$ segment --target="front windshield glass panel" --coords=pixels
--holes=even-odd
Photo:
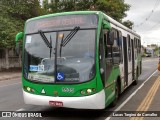
[[[59,34],[63,34],[65,39],[65,37],[72,31],[51,32],[44,33],[47,38],[49,42],[51,41],[52,48],[47,47],[47,46],[41,37],[39,33],[34,34],[26,35],[25,46],[24,67],[24,76],[29,80],[37,82],[54,83],[72,83],[83,82],[91,80],[95,75],[95,33],[96,29],[91,29],[81,30],[81,29],[77,31],[77,32],[65,46],[61,46],[61,43],[62,39],[58,38],[57,41],[57,47],[56,44],[56,38]],[[55,48],[57,51],[57,58],[55,59],[55,53]],[[58,62],[55,66],[55,60]]]
[[[25,47],[24,70],[24,75],[27,79],[35,81],[50,82],[54,82],[54,78],[52,70],[53,72],[54,70],[54,65],[55,57],[52,50],[51,55],[51,59],[50,56],[50,48],[46,46],[46,45],[40,35],[41,34],[33,34],[31,35],[26,35]],[[48,40],[52,39],[52,46],[55,46],[56,40],[56,34],[55,32],[51,32],[49,33],[45,33],[45,35],[48,39]]]

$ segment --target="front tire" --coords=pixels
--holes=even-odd
[[[115,107],[117,103],[119,96],[119,87],[117,82],[116,81],[115,92],[115,98],[113,102],[111,103],[111,107]]]

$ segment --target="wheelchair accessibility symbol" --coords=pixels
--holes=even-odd
[[[57,80],[64,80],[64,73],[59,72],[57,75]]]

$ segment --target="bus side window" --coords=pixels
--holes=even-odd
[[[114,64],[119,64],[120,62],[120,46],[119,42],[120,44],[119,39],[119,33],[115,28],[114,32],[115,30],[115,36],[114,43],[112,47],[113,61]]]
[[[139,53],[139,48],[138,43],[138,39],[136,39],[136,43],[137,49],[137,56]]]
[[[130,35],[127,35],[128,46],[128,50],[129,62],[131,61],[131,42]]]
[[[106,72],[105,68],[106,70],[105,64],[105,60],[104,62],[105,58],[105,49],[104,45],[105,47],[104,42],[104,38],[103,34],[104,36],[103,31],[102,29],[101,34],[99,41],[99,59],[100,73],[102,82],[105,87],[105,80],[106,76],[105,78],[105,70]]]
[[[112,65],[113,61],[112,56],[112,47],[110,44],[109,46],[106,40],[105,41],[105,50],[106,48],[105,56],[107,65]],[[105,32],[104,30],[104,39],[109,39],[109,34],[108,33],[110,32]]]
[[[122,36],[122,32],[120,30],[118,34],[119,36],[118,35],[119,41],[119,45],[120,57],[120,62],[123,63],[123,58],[122,45],[122,41],[123,37]]]
[[[106,39],[108,38],[108,34],[106,33],[109,31],[103,30],[104,34],[103,33],[104,38],[104,42],[105,54],[105,58],[107,58],[108,51],[107,50],[107,43]]]
[[[138,39],[134,38],[134,46],[135,50],[134,54],[135,52],[135,57],[134,57],[136,61],[137,57],[137,40]]]
[[[138,40],[138,53],[141,53],[141,43],[139,39]]]
[[[135,48],[137,48],[137,39],[135,39]]]

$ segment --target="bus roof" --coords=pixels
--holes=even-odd
[[[109,16],[104,13],[102,13],[105,17],[107,21],[122,29],[131,33],[140,38],[140,35],[139,35],[134,31],[128,28],[122,24],[118,22]]]
[[[65,12],[57,13],[49,14],[45,15],[32,18],[31,18],[26,21],[27,22],[34,20],[40,19],[43,18],[55,16],[68,15],[81,14],[99,14],[103,12],[100,11],[74,11],[70,12]]]

